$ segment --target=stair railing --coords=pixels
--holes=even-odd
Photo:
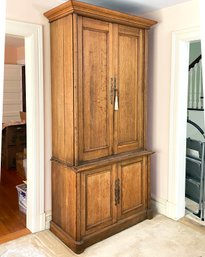
[[[199,55],[189,66],[189,73],[188,92],[188,110],[204,110],[203,101],[203,87],[202,80],[202,55]]]

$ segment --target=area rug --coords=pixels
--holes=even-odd
[[[0,257],[78,257],[157,257],[205,257],[204,233],[199,230],[181,223],[169,219],[161,215],[157,215],[151,220],[146,220],[109,238],[87,248],[82,254],[78,255],[74,253],[49,231],[43,231],[35,234],[31,234],[10,242],[6,243],[0,245]]]
[[[5,253],[1,254],[1,257],[47,257],[47,255],[43,254],[41,250],[37,249],[35,249],[37,248],[30,245],[28,246],[18,247],[14,249],[10,249],[5,251]]]

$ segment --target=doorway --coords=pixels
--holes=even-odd
[[[204,202],[204,166],[205,144],[205,138],[204,115],[204,104],[202,76],[202,62],[201,45],[201,41],[195,41],[190,43],[189,60],[189,75],[188,90],[187,113],[187,125],[186,148],[186,172],[185,185],[186,207],[186,217],[193,219],[198,222],[204,221]]]
[[[25,94],[25,58],[24,39],[6,35],[5,40],[4,80],[3,100],[2,127],[1,171],[0,192],[0,242],[4,241],[4,238],[13,238],[13,234],[20,235],[30,232],[24,228],[26,228],[26,202],[27,198],[26,185],[26,120],[25,113],[26,115]]]
[[[200,40],[200,29],[201,28],[197,27],[187,29],[173,32],[172,37],[172,62],[170,102],[170,121],[169,144],[169,160],[168,183],[168,191],[167,212],[167,216],[173,219],[177,220],[185,216],[185,158],[182,157],[186,155],[186,135],[187,113],[187,100],[188,92],[187,88],[188,82],[188,71],[187,67],[189,66],[189,48],[190,42]]]
[[[42,26],[39,25],[7,20],[6,23],[6,34],[11,36],[23,38],[25,42],[25,54],[26,76],[26,92],[27,108],[27,118],[26,122],[27,126],[27,196],[26,227],[32,232],[40,231],[45,229],[44,195],[44,105],[43,82],[43,64],[42,41]]]

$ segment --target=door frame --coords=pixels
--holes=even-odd
[[[185,167],[186,145],[186,130],[187,108],[188,85],[189,45],[191,41],[200,40],[201,38],[200,31],[200,27],[192,27],[194,28],[183,29],[185,30],[176,31],[172,33],[172,60],[171,73],[170,106],[170,120],[169,143],[169,158],[168,181],[168,190],[167,211],[167,216],[175,220],[179,219],[185,215]]]
[[[25,54],[26,76],[26,92],[27,114],[27,191],[27,213],[26,226],[32,233],[46,229],[45,228],[44,193],[44,101],[43,78],[43,38],[42,25],[33,24],[9,20],[6,20],[6,33],[13,36],[20,37],[25,39]]]

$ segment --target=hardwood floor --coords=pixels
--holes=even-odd
[[[26,229],[26,215],[19,211],[18,202],[18,194],[16,189],[16,185],[23,183],[21,178],[19,177],[14,169],[6,170],[2,169],[1,173],[0,192],[0,243],[10,240],[20,236],[21,235],[29,233],[29,230]]]

